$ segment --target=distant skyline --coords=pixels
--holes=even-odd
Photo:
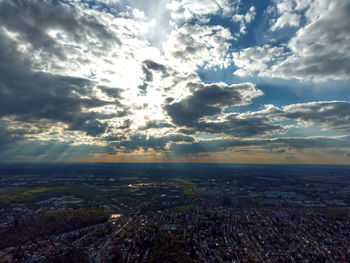
[[[0,0],[0,162],[170,162],[344,164],[350,163],[350,1],[338,0],[253,0],[249,1],[211,0],[170,0],[148,1],[114,0],[26,0]]]

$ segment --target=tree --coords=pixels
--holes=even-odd
[[[110,262],[111,263],[123,263],[122,256],[122,255],[119,249],[117,249],[114,253],[114,254],[111,259]]]

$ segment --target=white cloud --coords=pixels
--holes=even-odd
[[[274,30],[286,27],[287,26],[289,26],[298,27],[300,23],[301,15],[297,14],[285,13],[283,13],[277,20],[275,24],[271,27],[271,30]]]
[[[111,5],[115,5],[120,3],[120,0],[96,0],[96,2],[105,4],[111,6]]]
[[[301,18],[300,12],[304,10],[309,7],[313,0],[306,0],[302,1],[298,0],[276,0],[272,3],[275,5],[270,6],[268,10],[269,13],[276,13],[277,17],[271,21],[272,25],[270,29],[272,31],[290,26],[291,27],[299,27]]]
[[[234,22],[236,22],[240,23],[240,33],[242,34],[246,34],[247,26],[249,24],[255,19],[256,14],[256,10],[254,6],[252,6],[246,14],[235,14],[232,19],[233,19]]]
[[[288,56],[284,61],[274,66],[271,71],[273,76],[278,76],[286,78],[312,79],[316,80],[335,79],[350,79],[350,26],[349,22],[350,10],[350,3],[346,1],[335,0],[331,1],[323,1],[319,0],[314,2],[306,12],[306,17],[309,22],[304,27],[299,29],[294,37],[289,41],[288,46],[293,55]]]
[[[265,45],[261,47],[258,46],[247,48],[240,51],[232,53],[234,64],[240,68],[233,73],[240,76],[245,76],[262,75],[269,70],[269,66],[277,61],[282,55],[285,50],[281,47],[272,47],[269,45]]]
[[[178,20],[184,20],[186,21],[195,18],[199,19],[201,21],[205,21],[205,16],[211,15],[215,14],[228,15],[233,12],[233,9],[235,5],[235,1],[233,3],[228,0],[174,0],[168,4],[168,8],[173,11],[171,15],[173,19]]]
[[[183,26],[173,31],[170,35],[168,40],[163,47],[166,57],[171,65],[176,68],[181,68],[185,71],[196,71],[198,67],[206,66],[207,68],[215,66],[226,67],[230,64],[230,58],[227,54],[230,46],[230,41],[234,40],[229,30],[221,26],[203,26],[196,24],[194,25],[186,24]]]
[[[294,78],[302,80],[324,81],[331,79],[350,79],[350,26],[349,22],[350,12],[350,3],[346,1],[336,0],[329,1],[319,0],[313,0],[302,6],[300,1],[295,1],[293,5],[296,8],[305,8],[305,18],[306,24],[297,30],[296,34],[289,40],[289,42],[278,47],[265,46],[247,48],[233,54],[235,64],[240,68],[234,73],[241,76],[252,75],[256,75],[266,77],[287,78],[286,79]],[[284,13],[273,26],[272,29],[293,25],[297,27],[299,18],[290,18],[296,13]],[[282,1],[278,7],[279,10],[286,11],[290,11],[290,4],[281,5],[286,1]],[[255,57],[258,52],[262,57]]]

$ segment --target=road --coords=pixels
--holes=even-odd
[[[107,248],[111,241],[113,237],[117,235],[131,222],[132,218],[130,216],[128,220],[121,228],[120,228],[110,235],[110,237],[106,240],[104,244],[101,248],[97,253],[95,259],[95,263],[100,263],[101,261],[101,256],[104,250]]]

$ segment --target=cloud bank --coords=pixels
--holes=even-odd
[[[202,156],[212,156],[213,160],[243,162],[246,158],[257,163],[264,153],[269,161],[298,160],[307,150],[331,160],[341,159],[341,163],[349,163],[350,104],[345,93],[321,100],[315,97],[291,101],[284,97],[279,105],[270,104],[271,94],[265,91],[267,83],[277,81],[294,92],[294,82],[307,91],[311,85],[316,93],[325,85],[331,93],[333,85],[349,85],[350,67],[350,27],[349,23],[350,5],[347,1],[333,0],[288,1],[284,0],[264,1],[258,4],[241,1],[217,0],[196,1],[178,0],[138,3],[134,1],[106,1],[2,0],[0,4],[0,155],[1,161],[75,161],[118,160],[119,156],[135,157],[160,158],[165,161],[182,160],[190,155],[192,161],[209,161]]]

